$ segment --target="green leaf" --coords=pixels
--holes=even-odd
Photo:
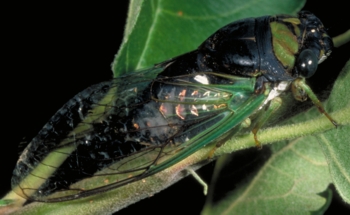
[[[294,15],[301,9],[305,2],[304,0],[273,1],[265,0],[261,1],[251,0],[218,0],[214,1],[210,0],[196,1],[181,0],[173,1],[139,1],[133,0],[130,5],[127,25],[124,40],[112,66],[115,77],[125,73],[145,68],[169,59],[178,55],[194,50],[209,36],[217,30],[232,21],[244,18],[278,14],[289,14]]]
[[[338,129],[326,132],[320,136],[321,145],[324,153],[327,159],[331,175],[335,186],[338,192],[344,201],[350,204],[350,152],[349,141],[350,125],[340,125]],[[327,104],[329,108],[335,111],[340,109],[345,108],[350,112],[350,100],[347,99],[350,92],[350,59],[345,66],[342,73],[339,76]]]
[[[322,207],[328,200],[316,194],[325,190],[331,181],[328,171],[327,163],[321,150],[318,141],[315,137],[310,136],[306,138],[300,138],[291,142],[282,142],[277,144],[273,144],[271,148],[274,153],[271,157],[249,182],[240,186],[226,198],[216,205],[207,205],[202,214],[278,214],[282,211],[286,214],[309,214],[308,211],[315,211]]]

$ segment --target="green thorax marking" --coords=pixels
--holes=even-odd
[[[296,18],[286,18],[281,20],[281,19],[273,21],[270,24],[271,29],[272,37],[273,48],[275,55],[282,65],[286,68],[287,72],[291,72],[292,68],[294,67],[295,59],[295,55],[298,53],[299,49],[298,37],[300,37],[300,31],[299,27],[300,23],[300,20]]]

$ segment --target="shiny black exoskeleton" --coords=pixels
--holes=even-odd
[[[316,16],[309,12],[305,11],[298,12],[299,24],[289,23],[283,19],[291,17],[289,16],[265,16],[257,18],[248,18],[231,23],[217,31],[201,44],[198,49],[189,53],[185,54],[166,62],[169,66],[159,75],[164,76],[172,76],[175,74],[187,74],[200,71],[206,72],[211,71],[247,77],[257,77],[256,91],[260,93],[264,82],[292,81],[298,77],[310,77],[316,70],[317,64],[323,61],[330,53],[333,46],[332,40],[326,33],[321,22]],[[296,60],[295,65],[285,66],[276,56],[279,51],[274,47],[271,23],[274,22],[284,23],[295,37],[298,44],[290,44],[297,46],[298,50],[292,54]],[[311,60],[315,62],[309,67],[301,66]],[[289,47],[283,47],[286,53]],[[309,50],[302,54],[301,50]]]

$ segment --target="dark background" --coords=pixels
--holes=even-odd
[[[2,9],[10,13],[3,19],[4,24],[2,34],[6,36],[3,43],[5,58],[3,62],[1,91],[2,95],[1,108],[2,135],[0,164],[2,171],[0,193],[2,197],[10,188],[10,180],[13,169],[20,153],[18,145],[25,137],[28,141],[35,136],[52,115],[66,102],[76,94],[90,85],[112,78],[111,63],[118,50],[122,38],[128,4],[128,1],[118,1],[118,5],[102,5],[86,4],[77,6],[56,4],[44,5],[14,5]],[[141,211],[146,213],[159,214],[165,213],[159,207],[167,208],[167,213],[199,214],[206,198],[202,194],[202,189],[199,184],[189,177],[171,187],[120,212],[126,214],[133,214]],[[321,4],[319,0],[309,1],[305,8],[318,16],[329,30],[330,36],[335,36],[350,28],[347,14],[341,1],[333,1],[327,5]],[[325,89],[330,89],[332,82],[349,57],[349,45],[340,49],[334,49],[331,57],[322,64],[314,77],[310,80],[312,88],[325,97],[327,93]],[[335,198],[326,214],[349,211],[339,200],[334,192]],[[198,171],[209,182],[214,164],[212,163]]]

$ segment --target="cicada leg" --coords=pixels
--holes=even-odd
[[[223,138],[219,141],[216,144],[210,151],[208,157],[208,159],[212,159],[217,148],[218,149],[220,147],[228,140],[232,137],[231,133],[230,133],[225,137]],[[233,129],[232,132],[234,133],[240,130],[243,128],[247,128],[251,125],[251,121],[250,118],[246,118],[240,125],[239,127],[238,125],[238,130],[237,129]]]
[[[212,148],[208,154],[208,158],[209,160],[212,159],[216,150],[217,149],[223,145],[226,141],[224,141],[229,139],[227,138],[224,139],[226,140],[222,140],[220,141]]]
[[[257,121],[253,129],[252,128],[252,132],[254,135],[254,140],[257,148],[260,149],[262,148],[261,142],[258,139],[257,134],[258,130],[262,127],[274,112],[279,109],[282,103],[282,101],[280,97],[274,97],[270,102],[270,104],[267,110],[262,113],[257,119]]]
[[[203,191],[204,195],[207,195],[208,191],[208,186],[206,182],[192,169],[190,168],[186,168],[186,169],[196,180],[199,184],[203,186]]]
[[[338,125],[336,121],[326,112],[322,104],[317,97],[313,92],[309,86],[305,83],[305,79],[296,79],[292,84],[292,91],[295,99],[301,101],[305,101],[306,99],[305,93],[308,96],[314,104],[316,106],[320,113],[325,115],[336,128]]]

